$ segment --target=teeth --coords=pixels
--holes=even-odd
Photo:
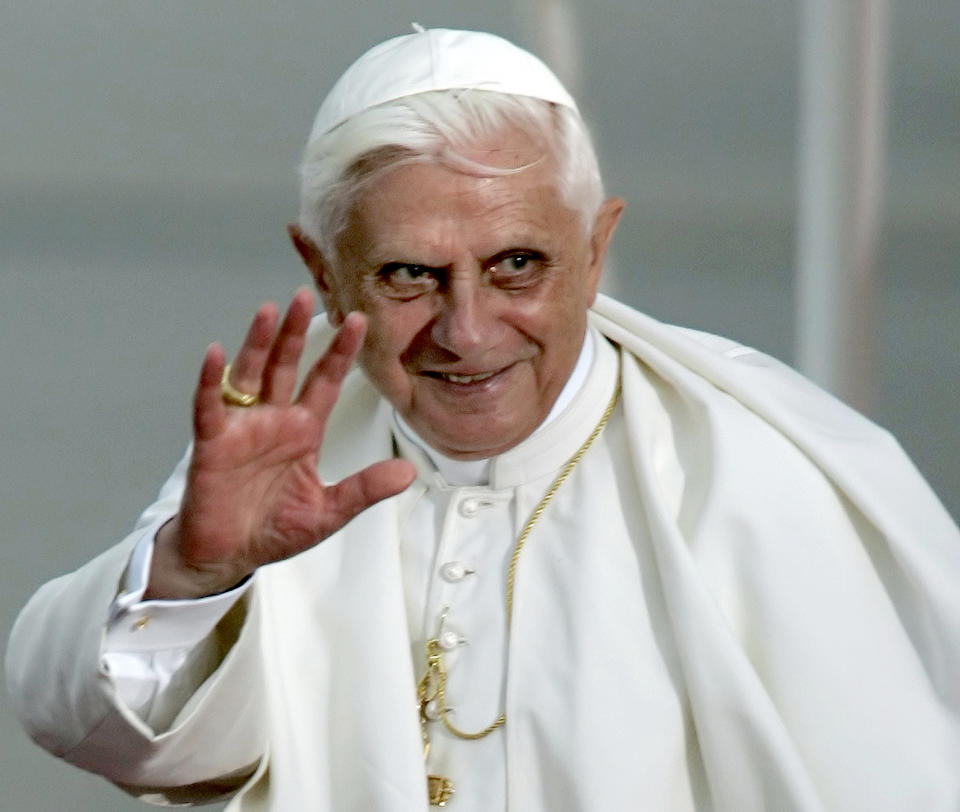
[[[461,375],[450,373],[441,374],[443,379],[454,383],[463,384],[471,383],[485,380],[491,377],[496,373],[493,372],[486,372],[473,375]]]

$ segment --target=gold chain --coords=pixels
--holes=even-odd
[[[438,632],[437,636],[427,641],[426,646],[427,669],[418,685],[418,695],[425,760],[429,753],[430,744],[427,725],[430,720],[428,705],[434,705],[433,713],[452,734],[462,739],[473,740],[481,739],[505,724],[506,719],[504,711],[491,723],[481,730],[474,732],[460,730],[449,719],[446,699],[447,671]],[[516,541],[508,569],[505,600],[506,606],[506,624],[509,631],[512,615],[514,587],[517,566],[521,552],[534,526],[558,490],[606,426],[614,410],[620,394],[619,376],[616,388],[601,418],[589,436],[562,469],[529,517]]]

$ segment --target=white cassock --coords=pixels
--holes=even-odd
[[[517,447],[491,461],[488,486],[450,486],[396,425],[390,409],[358,373],[351,376],[328,428],[320,469],[330,481],[399,451],[417,464],[419,479],[407,492],[371,508],[314,550],[259,571],[250,590],[216,628],[211,676],[160,727],[149,725],[121,702],[101,655],[105,618],[136,540],[175,511],[183,472],[176,474],[130,539],[77,572],[44,586],[20,616],[8,650],[8,679],[26,727],[43,746],[157,804],[202,799],[242,783],[229,810],[425,812],[425,772],[444,774],[455,783],[451,812],[617,810],[752,812],[957,812],[960,800],[960,533],[890,437],[783,366],[754,350],[663,325],[602,296],[591,315],[596,350],[585,385],[562,413]],[[449,699],[458,727],[481,729],[505,709],[507,725],[480,741],[461,741],[431,723],[431,760],[425,766],[416,698],[425,640],[448,631]],[[505,630],[504,579],[515,537],[555,476],[597,424],[620,378],[622,393],[612,419],[537,522],[519,560],[511,625]]]

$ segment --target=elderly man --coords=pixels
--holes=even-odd
[[[232,794],[229,810],[495,810],[938,811],[960,808],[960,538],[954,525],[888,436],[773,360],[722,339],[664,326],[597,294],[605,253],[624,204],[603,194],[593,150],[574,102],[542,63],[496,36],[436,29],[390,40],[367,53],[346,72],[319,110],[304,160],[301,220],[290,233],[320,292],[329,325],[311,325],[312,295],[299,290],[282,320],[272,304],[260,308],[231,366],[217,344],[206,353],[196,391],[192,449],[128,539],[79,571],[45,586],[26,608],[12,636],[7,673],[25,724],[38,743],[155,803],[198,802]]]

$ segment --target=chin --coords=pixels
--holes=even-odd
[[[532,431],[515,437],[512,433],[492,436],[488,430],[475,433],[469,433],[459,432],[453,435],[438,435],[434,432],[419,433],[424,440],[447,457],[466,461],[490,458],[509,450],[523,441]]]

